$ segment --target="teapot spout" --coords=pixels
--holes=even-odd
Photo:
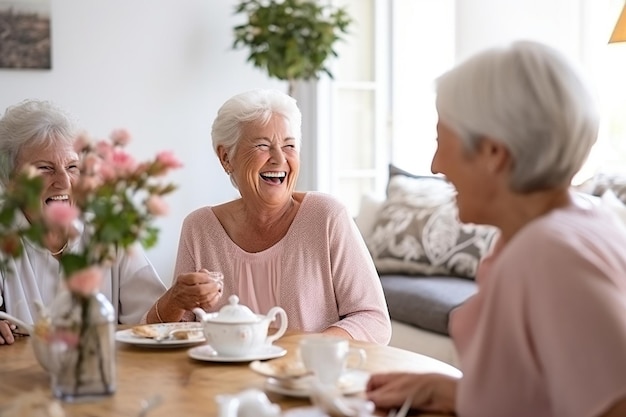
[[[11,315],[4,312],[0,311],[0,319],[1,319],[7,320],[17,325],[21,328],[25,330],[31,335],[33,334],[34,328],[32,325],[28,324],[17,318]]]

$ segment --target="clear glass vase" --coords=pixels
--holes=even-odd
[[[53,395],[62,400],[71,402],[96,398],[112,395],[116,390],[115,331],[115,314],[112,305],[104,295],[98,292],[90,295],[80,295],[63,288],[49,308],[50,328],[48,343],[50,361],[53,365],[49,370]]]

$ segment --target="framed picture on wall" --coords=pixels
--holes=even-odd
[[[0,68],[31,69],[51,69],[51,45],[50,18],[51,0],[0,0]]]

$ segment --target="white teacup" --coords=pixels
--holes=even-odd
[[[313,335],[302,338],[299,344],[299,352],[300,358],[306,369],[314,373],[321,383],[325,385],[336,385],[341,375],[346,368],[349,358],[356,357],[356,363],[350,363],[354,367],[362,367],[366,360],[366,353],[364,349],[358,348],[351,348],[348,340],[340,337],[321,335]]]

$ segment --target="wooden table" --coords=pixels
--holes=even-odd
[[[149,417],[169,417],[218,416],[218,408],[214,398],[216,394],[235,394],[247,388],[263,389],[264,378],[250,370],[248,363],[223,363],[198,361],[188,357],[186,348],[165,349],[139,348],[117,342],[117,392],[112,396],[104,399],[82,403],[63,403],[63,409],[68,417],[84,417],[136,416],[141,407],[141,400],[160,393],[164,401],[149,413]],[[36,361],[29,340],[25,337],[17,340],[12,346],[0,346],[0,408],[4,408],[18,395],[39,388],[50,395],[48,376]],[[370,372],[399,371],[438,372],[453,375],[461,375],[457,369],[438,360],[401,349],[362,342],[351,342],[351,346],[365,348],[367,355],[366,370]],[[269,400],[280,405],[283,410],[311,405],[307,399],[285,397],[277,394],[268,393]],[[287,349],[286,359],[295,357],[300,334],[291,334],[282,337],[275,343]]]

